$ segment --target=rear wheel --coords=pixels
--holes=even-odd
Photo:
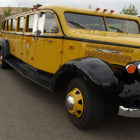
[[[10,67],[6,62],[4,57],[3,56],[2,54],[0,60],[1,58],[1,68],[4,69],[9,69]]]
[[[71,80],[69,84],[67,89],[67,93],[65,103],[66,109],[68,113],[68,115],[73,124],[77,127],[81,129],[84,129],[89,128],[95,126],[99,123],[100,123],[103,117],[104,111],[104,106],[103,99],[100,95],[96,93],[94,89],[92,91],[91,89],[86,81],[81,78],[76,78],[72,80]]]
[[[2,43],[2,45],[0,53],[1,57],[0,55],[1,65],[2,70],[3,69],[7,69],[11,67],[6,63],[5,58],[9,57],[9,51],[10,53],[9,48],[9,44],[7,40],[3,40]]]
[[[2,55],[1,58],[1,68],[4,69],[8,69],[10,66],[6,63],[4,58],[3,57]]]

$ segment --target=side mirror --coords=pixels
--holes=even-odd
[[[41,35],[43,33],[39,30],[36,30],[34,33],[37,35]]]
[[[43,17],[41,16],[45,13],[43,12],[41,12],[38,14],[40,18],[41,17]]]

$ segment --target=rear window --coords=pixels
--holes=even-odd
[[[94,30],[98,30],[105,31],[106,30],[105,26],[104,19],[102,16],[86,15],[86,14],[70,13],[65,13],[64,15],[66,19],[66,21],[69,26],[69,27],[77,29],[85,29]]]
[[[112,18],[108,18],[106,17],[107,24],[108,30],[108,31],[113,32],[129,33],[135,34],[139,34],[140,33],[138,23],[135,21],[123,19]]]

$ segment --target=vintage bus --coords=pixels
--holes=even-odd
[[[32,9],[26,12],[20,13],[6,17],[3,23],[0,40],[1,62],[1,68],[5,69],[11,67],[12,67],[23,76],[31,80],[53,92],[57,87],[61,87],[65,89],[65,96],[65,108],[70,119],[75,126],[81,129],[89,128],[96,125],[101,122],[104,112],[104,105],[109,104],[118,110],[131,113],[137,110],[137,115],[140,116],[139,112],[140,104],[140,26],[140,21],[138,17],[118,14],[115,14],[113,10],[108,13],[106,9],[102,11],[98,8],[95,11],[91,10],[52,5],[48,5]]]

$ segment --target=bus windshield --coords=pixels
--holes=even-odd
[[[113,32],[119,32],[126,33],[139,34],[140,33],[138,23],[136,21],[123,19],[111,18],[106,17],[107,24],[108,30],[108,31]]]
[[[105,19],[101,16],[88,15],[84,14],[72,13],[66,13],[64,14],[68,25],[72,28],[81,29],[97,30],[106,31],[104,20]]]
[[[97,30],[101,31],[118,32],[123,33],[138,34],[140,33],[139,26],[139,25],[136,21],[132,20],[123,19],[115,18],[105,17],[105,19],[103,16],[89,15],[85,14],[73,13],[66,12],[64,15],[67,23],[69,27],[76,29],[80,29]],[[105,27],[105,23],[104,18],[106,21],[106,25],[107,24]],[[107,26],[107,30],[106,28]]]

